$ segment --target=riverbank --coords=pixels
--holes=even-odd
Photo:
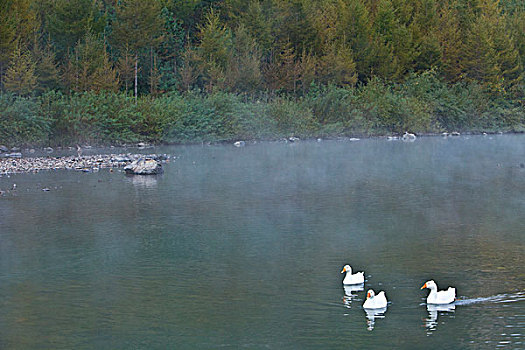
[[[129,154],[106,154],[88,155],[66,156],[18,157],[10,157],[0,158],[0,176],[18,173],[36,173],[41,171],[60,170],[70,170],[86,172],[93,172],[105,168],[122,168],[140,158],[149,158],[154,159],[160,162],[166,162],[170,159],[169,155],[150,154],[148,155],[127,153]]]
[[[366,85],[354,87],[317,86],[302,95],[270,94],[246,95],[218,91],[206,94],[199,91],[163,94],[156,97],[143,96],[136,101],[125,93],[93,92],[65,95],[58,92],[49,92],[37,97],[26,98],[0,93],[0,144],[9,148],[42,147],[65,147],[80,145],[102,146],[144,143],[157,144],[188,144],[206,142],[234,142],[238,140],[273,140],[292,137],[309,138],[363,137],[401,135],[407,131],[417,135],[458,132],[467,133],[525,132],[525,107],[521,90],[509,92],[495,92],[473,83],[445,83],[433,74],[414,75],[401,83],[388,83],[373,79]]]
[[[104,168],[122,168],[140,158],[150,158],[162,163],[170,161],[172,155],[162,154],[122,153],[101,154],[99,149],[94,149],[88,146],[84,151],[79,147],[77,155],[63,154],[65,152],[72,153],[74,148],[60,149],[53,149],[49,147],[34,149],[21,149],[17,147],[10,149],[0,145],[0,176],[21,173],[37,173],[41,171],[68,170],[87,172],[95,172]],[[453,132],[449,133],[445,132],[440,134],[396,135],[373,137],[364,137],[369,138],[383,139],[387,141],[408,142],[413,142],[422,137],[456,138],[461,136],[484,135],[490,137],[490,135],[503,135],[502,131],[490,134],[484,133],[465,133]],[[303,139],[296,137],[290,137],[267,141],[272,142],[293,143],[314,141],[319,142],[331,140],[336,140],[344,142],[357,142],[362,138],[352,137],[320,138],[309,138]],[[238,141],[218,142],[214,144],[229,144],[234,147],[244,147],[261,141],[259,140],[236,140]],[[128,145],[128,147],[140,150],[153,149],[153,145],[141,143],[135,145]],[[94,153],[81,155],[82,151],[88,152]],[[202,144],[211,145],[215,143],[206,142]],[[45,155],[33,156],[33,154],[43,154],[49,153]],[[103,152],[113,148],[103,149]]]

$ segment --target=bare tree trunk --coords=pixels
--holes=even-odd
[[[135,61],[135,68],[134,85],[134,90],[135,104],[137,103],[138,85],[138,54],[136,54]]]

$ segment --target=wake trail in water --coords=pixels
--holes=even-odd
[[[474,298],[468,299],[459,299],[455,301],[455,305],[468,305],[482,303],[510,303],[514,302],[525,301],[525,292],[516,292],[518,293],[504,294],[499,294],[494,296]]]

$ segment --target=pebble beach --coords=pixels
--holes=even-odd
[[[166,162],[170,157],[166,155],[148,154],[150,155],[140,154],[105,154],[101,155],[62,156],[23,157],[18,156],[0,157],[0,176],[4,175],[20,173],[36,173],[41,171],[60,170],[70,170],[87,172],[96,171],[103,168],[121,168],[140,158],[147,158],[154,159],[160,162]]]

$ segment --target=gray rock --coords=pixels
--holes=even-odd
[[[0,152],[8,152],[9,150],[6,146],[2,145],[0,145]]]
[[[18,147],[12,147],[11,150],[11,152],[19,152],[21,149]]]
[[[147,158],[141,158],[136,160],[130,164],[123,168],[126,174],[140,175],[155,175],[163,173],[162,165],[153,159]]]

